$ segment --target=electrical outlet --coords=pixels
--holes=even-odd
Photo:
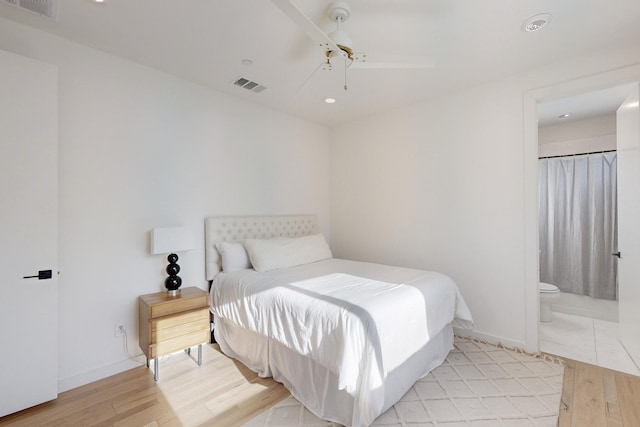
[[[117,337],[122,336],[124,332],[125,330],[126,332],[125,324],[123,323],[116,323],[114,327],[114,336]]]

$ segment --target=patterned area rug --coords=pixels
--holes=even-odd
[[[549,358],[540,358],[468,339],[456,337],[454,347],[444,363],[418,382],[390,409],[375,420],[372,426],[399,427],[454,427],[463,426],[486,427],[502,426],[517,427],[549,427],[557,425],[564,368],[562,364]],[[242,426],[244,427],[274,427],[278,426],[325,427],[339,425],[318,419],[291,396]]]

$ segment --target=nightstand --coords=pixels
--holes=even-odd
[[[180,290],[177,294],[173,296],[166,292],[160,292],[139,296],[139,344],[146,357],[148,368],[150,359],[154,359],[154,381],[159,379],[158,357],[183,349],[189,352],[191,347],[198,345],[198,365],[202,364],[202,344],[209,341],[209,316],[208,293],[196,287],[188,287]]]

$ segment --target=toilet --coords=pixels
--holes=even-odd
[[[560,291],[558,287],[554,285],[548,283],[540,282],[539,285],[540,314],[540,322],[550,322],[553,320],[553,316],[550,304],[557,301],[560,297]]]

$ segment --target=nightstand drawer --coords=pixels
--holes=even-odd
[[[182,314],[168,316],[155,319],[151,319],[150,343],[156,343],[162,341],[169,340],[184,335],[203,330],[207,330],[209,326],[209,312],[208,308],[204,308],[190,311]]]
[[[150,307],[151,318],[156,318],[176,313],[187,311],[198,308],[208,307],[207,294],[205,293],[196,297],[181,299],[176,299],[167,303],[157,304]]]
[[[198,365],[202,365],[202,345],[210,340],[210,319],[207,293],[198,287],[187,287],[174,294],[170,294],[166,292],[158,292],[140,296],[138,304],[139,336],[139,344],[147,359],[147,368],[150,359],[154,359],[154,380],[158,381],[158,357],[192,347],[198,346]]]
[[[193,332],[185,335],[179,336],[173,339],[153,344],[149,346],[150,353],[149,358],[155,358],[159,356],[174,352],[203,343],[208,342],[209,336],[208,327],[199,331]]]

